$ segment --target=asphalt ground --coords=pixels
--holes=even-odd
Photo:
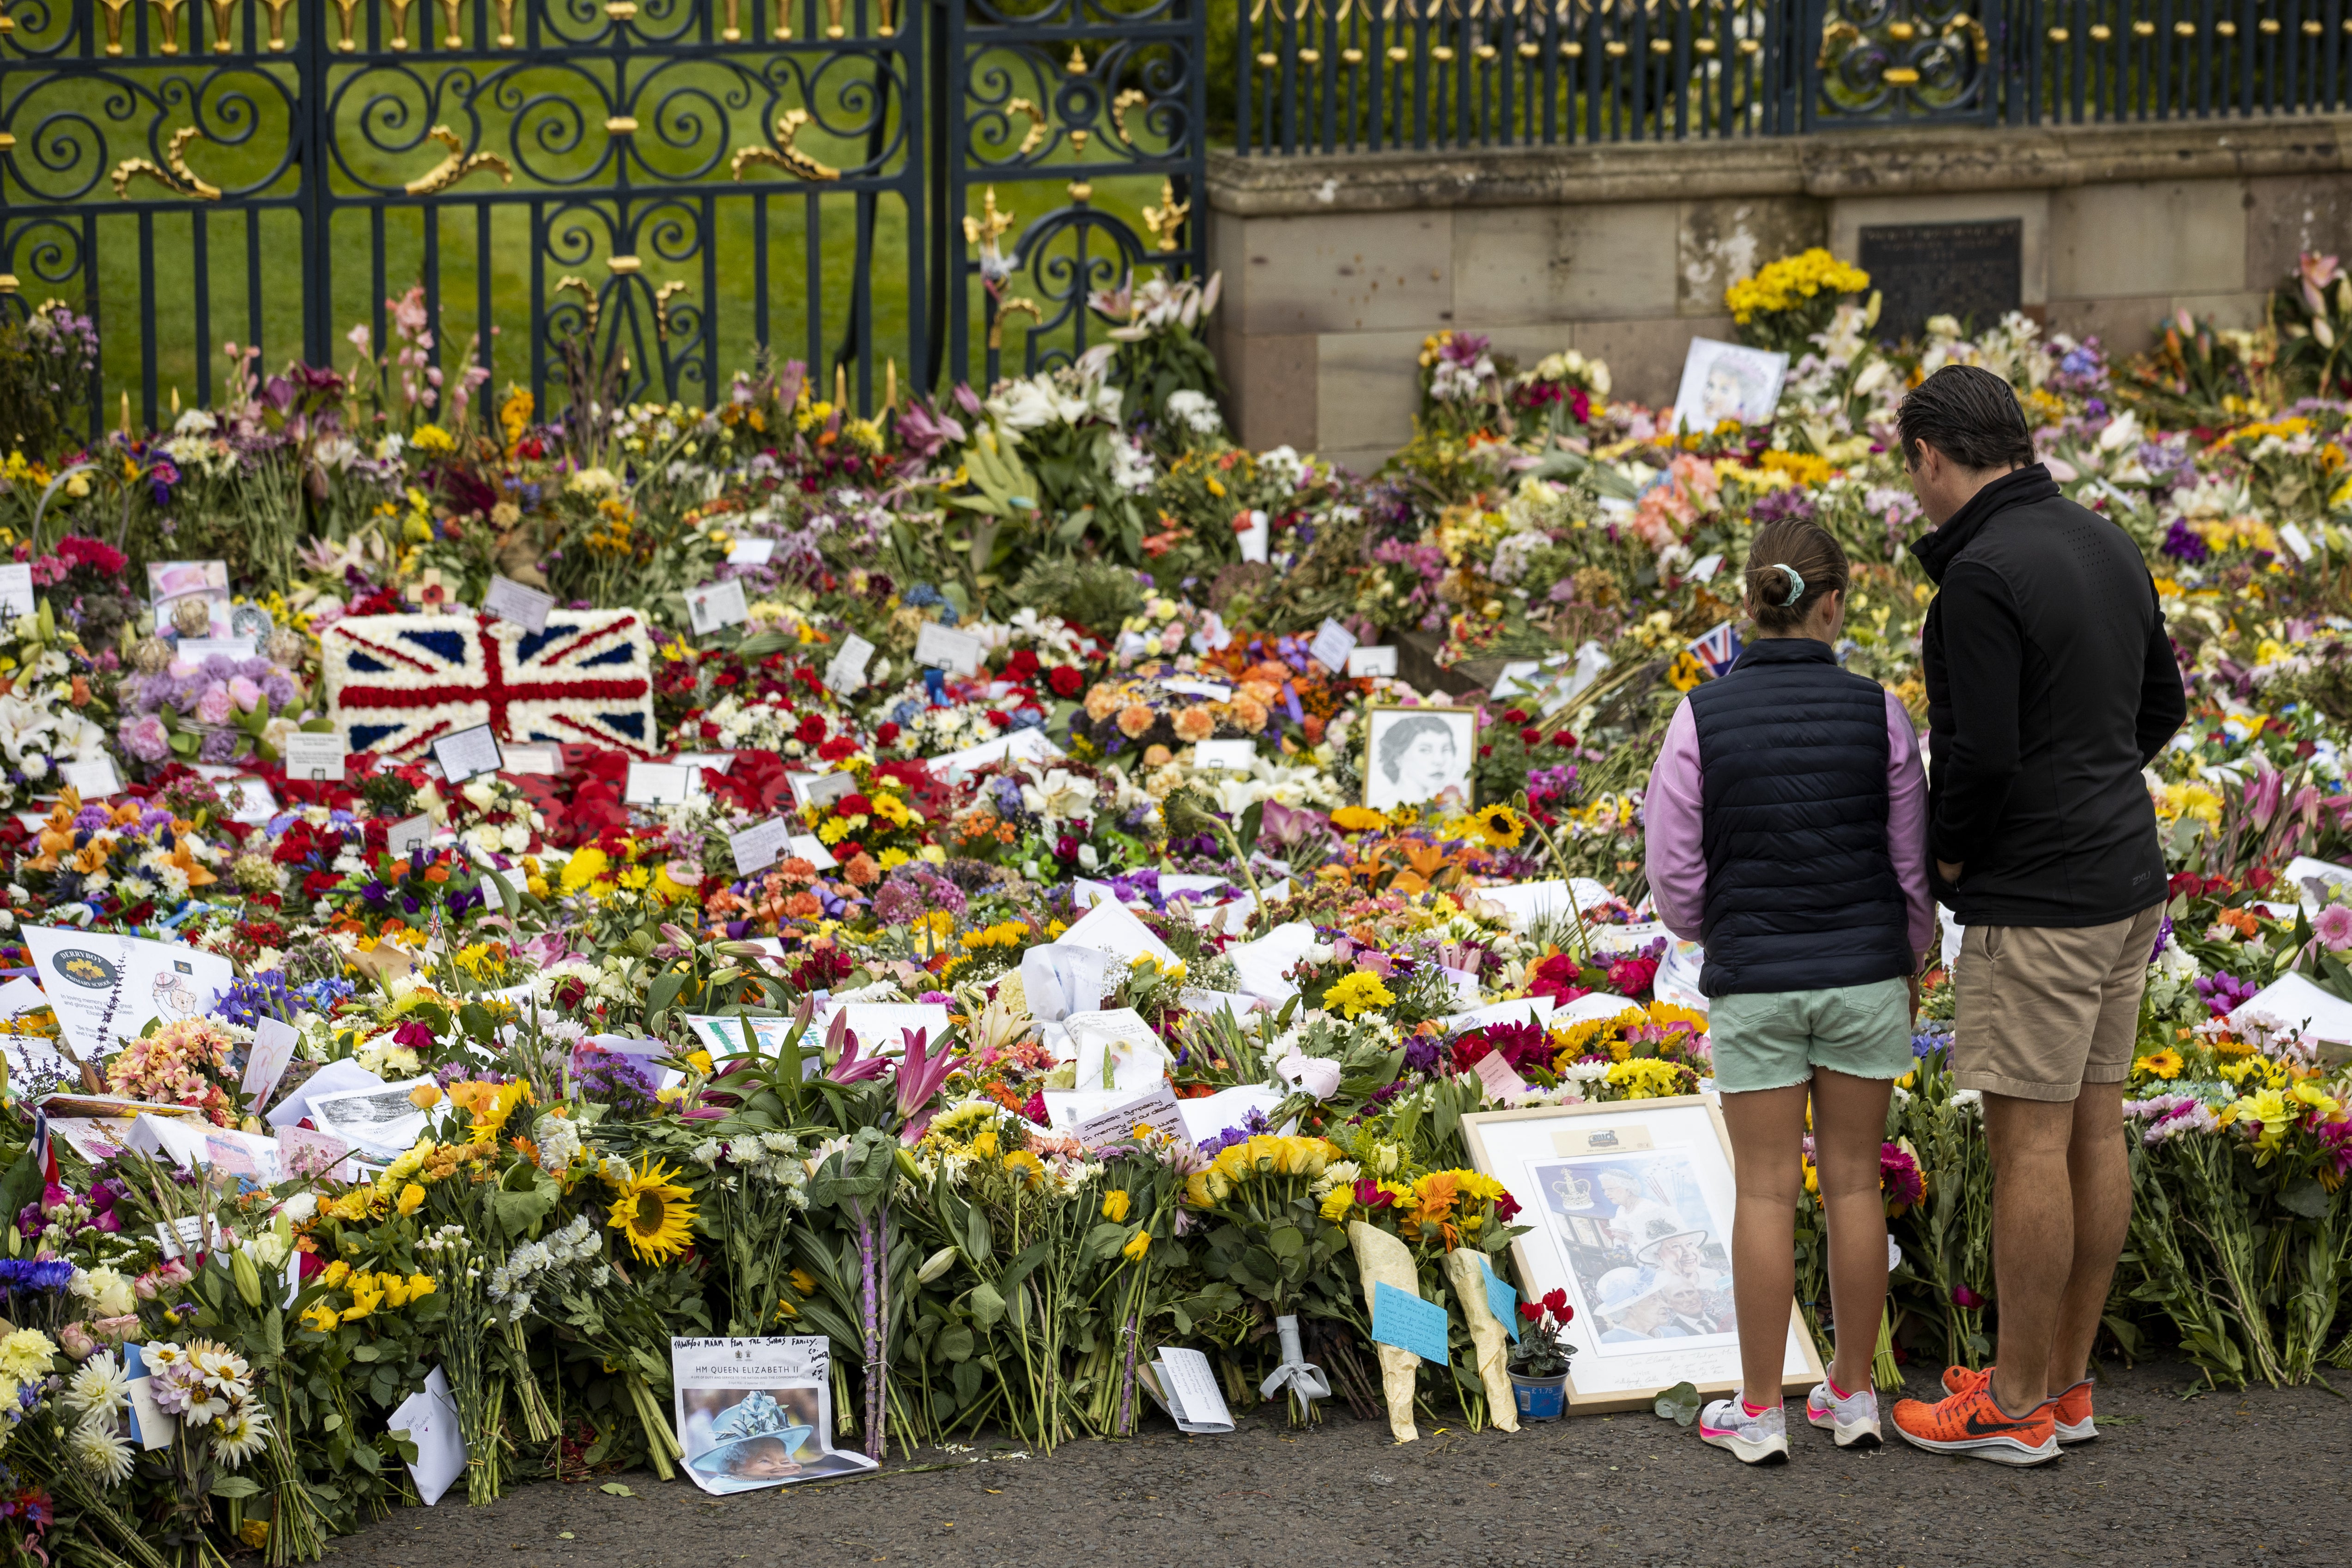
[[[803,1568],[879,1563],[1041,1568],[1225,1568],[1228,1564],[1605,1565],[1818,1564],[2342,1564],[2352,1562],[2352,1521],[2341,1487],[2352,1436],[2352,1404],[2317,1386],[2215,1393],[2183,1364],[2105,1365],[2095,1404],[2102,1436],[2035,1470],[1927,1454],[1893,1440],[1877,1453],[1839,1451],[1790,1399],[1791,1462],[1755,1470],[1650,1414],[1569,1418],[1509,1434],[1424,1426],[1419,1443],[1392,1445],[1383,1424],[1354,1421],[1336,1400],[1323,1426],[1295,1433],[1262,1410],[1228,1436],[1184,1436],[1154,1412],[1144,1436],[1124,1443],[1076,1442],[1041,1458],[983,1436],[964,1451],[923,1450],[869,1477],[717,1498],[646,1472],[522,1488],[484,1510],[465,1507],[462,1486],[435,1510],[405,1510],[331,1548],[336,1568]]]

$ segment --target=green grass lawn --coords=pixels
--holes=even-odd
[[[740,57],[743,71],[713,61],[596,55],[559,62],[356,61],[330,69],[338,157],[330,173],[337,199],[362,198],[370,184],[396,187],[383,210],[338,208],[330,218],[336,363],[347,369],[355,353],[342,334],[373,317],[378,227],[384,295],[437,278],[445,363],[478,333],[489,336],[496,386],[531,379],[532,195],[547,224],[541,299],[579,301],[555,285],[569,274],[599,288],[635,364],[660,353],[653,296],[665,283],[684,282],[670,304],[681,323],[714,319],[720,383],[765,341],[778,356],[829,363],[847,335],[859,278],[867,282],[874,371],[864,402],[879,403],[884,359],[896,360],[900,388],[914,386],[908,341],[908,200],[925,201],[921,177],[868,199],[755,163],[739,184],[729,177],[734,150],[768,142],[764,121],[810,91],[835,123],[862,121],[875,75],[871,57],[802,55],[814,86],[787,78],[774,100],[754,69],[782,56],[766,48]],[[138,409],[150,360],[156,408],[167,419],[172,394],[197,399],[199,354],[210,353],[212,396],[221,395],[224,343],[253,342],[255,282],[265,372],[300,353],[305,270],[296,172],[283,164],[294,70],[266,57],[221,61],[147,57],[101,81],[37,79],[16,67],[5,81],[16,146],[7,194],[11,206],[88,182],[71,221],[93,215],[108,422],[128,388]],[[235,195],[228,202],[145,213],[118,199],[106,174],[126,157],[157,155],[192,115],[184,97],[170,100],[150,145],[155,94],[199,79],[205,122],[216,133],[184,150],[193,174]],[[447,149],[424,133],[440,122],[516,165],[512,184],[479,170],[426,204],[397,191],[440,163]],[[1090,205],[1143,231],[1140,209],[1160,200],[1158,178],[1098,178]],[[997,199],[1023,226],[1069,201],[1063,180],[1000,184]],[[824,164],[855,172],[870,162],[866,140],[810,126],[793,146]],[[26,162],[36,125],[79,127],[62,171]],[[614,242],[615,142],[628,147],[633,232]],[[14,266],[30,297],[81,294],[81,280],[45,286],[22,240]],[[971,357],[962,374],[982,378],[980,288],[971,280]],[[910,171],[907,148],[894,145],[869,173],[902,182]],[[643,268],[622,289],[604,263],[616,249],[639,256]],[[1017,371],[1029,323],[1017,317],[1005,334],[1005,366]],[[174,199],[162,183],[140,176],[128,186],[134,203]],[[762,333],[755,302],[763,231],[769,309]],[[1025,273],[1013,290],[1045,302],[1045,279]],[[1087,164],[1117,167],[1099,135],[1087,146]],[[707,402],[712,390],[688,379],[677,389],[687,402]],[[142,288],[155,301],[152,334],[142,331]],[[638,121],[634,132],[607,131],[616,111]],[[571,184],[607,192],[572,203]],[[884,139],[899,135],[894,94]],[[685,325],[668,352],[691,351]],[[200,344],[197,300],[210,305]],[[971,255],[959,232],[948,255]],[[427,225],[438,247],[428,269]],[[236,196],[282,204],[257,209]]]

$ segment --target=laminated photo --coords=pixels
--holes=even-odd
[[[684,1452],[684,1472],[704,1491],[722,1495],[876,1469],[877,1462],[861,1454],[832,1449],[828,1341],[824,1335],[734,1339],[677,1337],[671,1340],[676,1426]]]
[[[1377,811],[1405,805],[1420,806],[1449,799],[1466,809],[1470,803],[1472,766],[1475,759],[1476,713],[1473,709],[1423,707],[1370,708],[1366,714],[1366,748],[1361,765],[1364,783],[1364,805]]]

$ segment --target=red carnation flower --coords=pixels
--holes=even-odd
[[[1047,675],[1047,683],[1056,696],[1066,699],[1075,699],[1084,685],[1084,677],[1076,667],[1063,666],[1054,669]]]

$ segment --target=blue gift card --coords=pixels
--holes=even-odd
[[[1372,1331],[1373,1341],[1408,1351],[1424,1359],[1443,1365],[1449,1362],[1447,1318],[1443,1308],[1383,1282],[1374,1287]]]
[[[1490,1312],[1503,1323],[1515,1343],[1519,1340],[1517,1296],[1514,1288],[1500,1279],[1486,1258],[1481,1257],[1478,1262],[1485,1277],[1487,1305]]]

